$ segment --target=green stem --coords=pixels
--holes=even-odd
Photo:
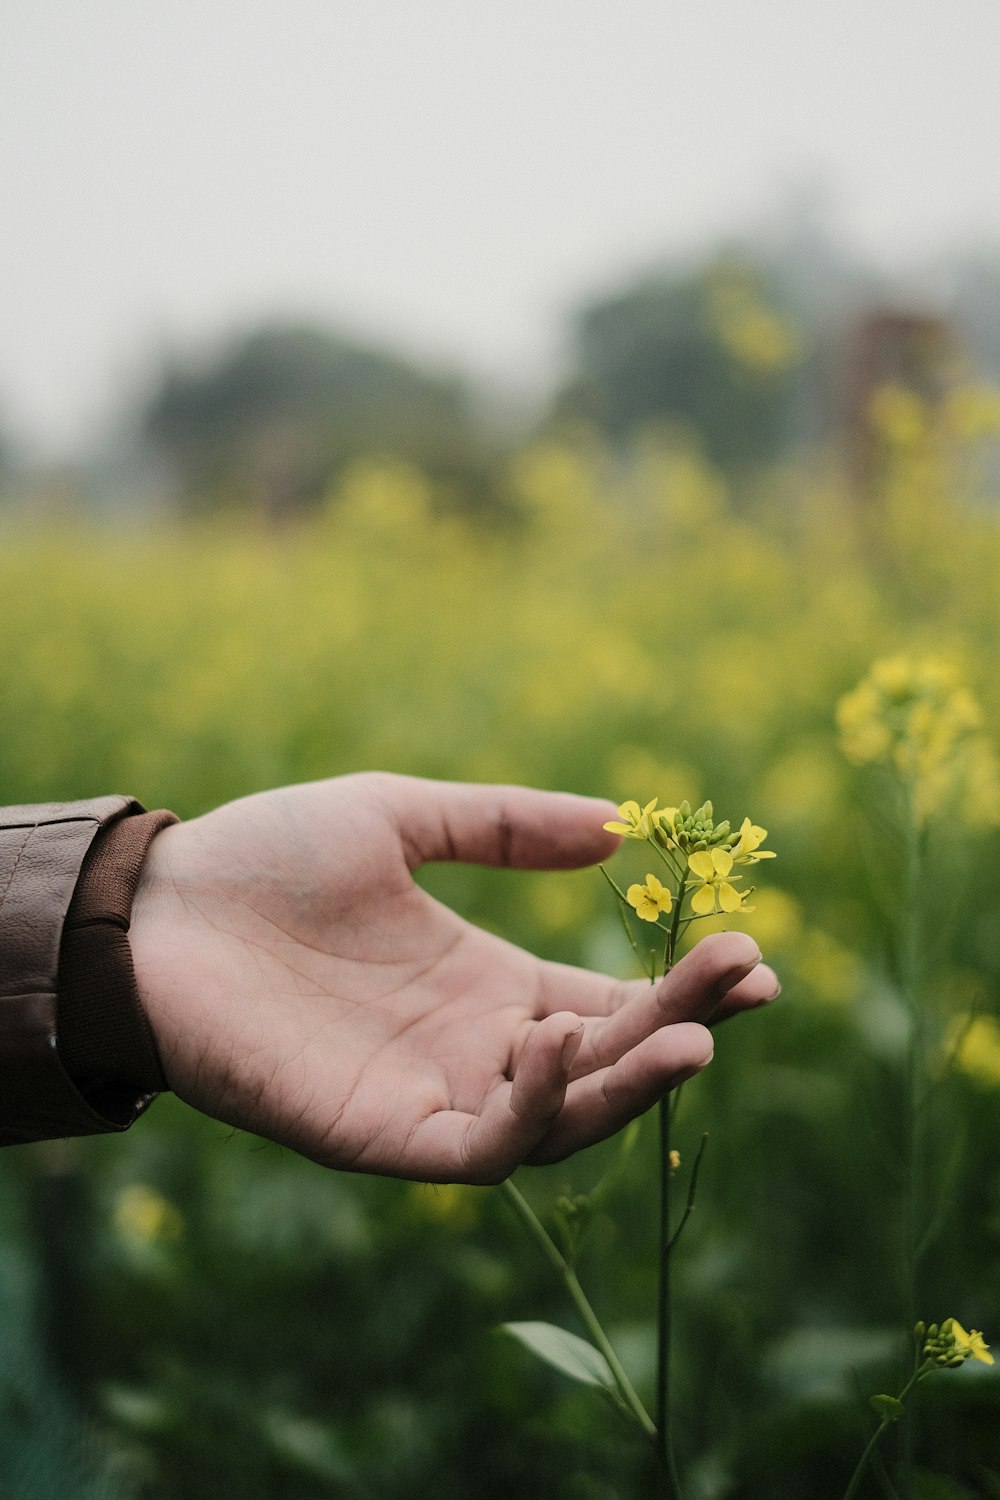
[[[668,1252],[673,1250],[694,1209],[700,1169],[708,1139],[708,1133],[704,1132],[700,1142],[690,1176],[687,1199],[681,1219],[671,1236],[668,1243]]]
[[[890,1424],[888,1419],[883,1418],[879,1426],[873,1433],[858,1463],[843,1497],[843,1500],[852,1500],[858,1489],[866,1467],[880,1440]]]
[[[927,1139],[925,1111],[927,1076],[927,1042],[921,973],[922,839],[911,790],[907,797],[906,820],[905,914],[900,947],[900,981],[910,1020],[907,1056],[906,1101],[907,1120],[904,1213],[904,1316],[907,1326],[913,1328],[922,1307],[920,1283],[927,1182]],[[902,1435],[901,1486],[904,1497],[912,1493],[914,1467],[915,1425],[913,1415],[907,1412]]]
[[[595,1345],[604,1357],[624,1404],[653,1445],[658,1441],[657,1429],[622,1366],[573,1270],[527,1201],[509,1178],[502,1186],[508,1200],[562,1280]]]
[[[673,1114],[680,1089],[660,1101],[658,1108],[661,1180],[659,1228],[659,1263],[657,1317],[658,1334],[657,1347],[657,1386],[656,1413],[658,1434],[657,1449],[669,1483],[668,1493],[672,1500],[684,1500],[673,1446],[671,1420],[671,1342],[672,1334],[670,1209],[671,1175],[669,1156]]]
[[[684,872],[653,838],[646,840],[653,848],[659,857],[670,870],[675,879],[683,884],[684,878]]]
[[[894,1419],[890,1417],[883,1417],[878,1427],[872,1434],[858,1462],[842,1500],[853,1500],[861,1481],[863,1474],[883,1435]],[[896,1399],[902,1403],[929,1367],[918,1364]],[[904,1490],[904,1494],[909,1495],[910,1490]],[[901,1420],[906,1421],[906,1416]]]

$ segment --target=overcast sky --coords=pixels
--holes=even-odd
[[[516,379],[550,367],[563,312],[583,295],[654,259],[686,250],[766,217],[796,183],[822,183],[832,224],[847,242],[891,263],[974,242],[1000,246],[1000,3],[996,0],[509,0],[0,0],[0,423],[49,448],[77,440],[123,390],[143,380],[155,350],[186,346],[269,312],[309,313]]]

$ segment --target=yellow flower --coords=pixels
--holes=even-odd
[[[632,884],[626,892],[627,901],[635,910],[640,919],[650,922],[657,922],[660,913],[670,912],[673,899],[671,891],[661,883],[655,875],[651,873],[647,875],[645,884]]]
[[[618,807],[619,817],[625,821],[610,821],[603,825],[605,829],[632,839],[645,840],[650,838],[661,816],[654,811],[658,799],[654,798],[641,809],[636,801],[628,800]]]
[[[734,864],[733,856],[725,850],[715,848],[694,853],[688,857],[688,868],[697,879],[689,884],[696,886],[691,902],[692,911],[700,916],[707,916],[719,910],[726,913],[752,909],[744,906],[744,899],[729,879]]]
[[[997,801],[990,786],[1000,789],[992,769],[996,762],[993,749],[982,729],[982,711],[973,697],[961,684],[954,667],[941,659],[898,656],[875,661],[866,678],[838,702],[837,719],[843,752],[854,762],[891,766],[912,790],[916,814],[922,823],[931,815],[956,810],[974,822],[992,821]]]
[[[745,816],[740,829],[739,841],[731,851],[733,861],[738,864],[754,864],[763,859],[777,857],[773,851],[758,848],[767,836],[767,830],[757,825],[752,825],[750,818]]]
[[[183,1235],[184,1221],[179,1210],[158,1192],[144,1184],[134,1184],[125,1188],[120,1194],[115,1205],[114,1216],[116,1226],[123,1239],[136,1245],[147,1245],[162,1241],[177,1240]]]
[[[973,1330],[967,1333],[957,1319],[949,1319],[950,1332],[958,1352],[987,1365],[992,1365],[996,1362],[981,1332]]]

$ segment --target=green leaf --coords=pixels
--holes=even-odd
[[[896,1398],[885,1394],[878,1394],[870,1397],[870,1404],[877,1415],[884,1421],[895,1421],[904,1415],[904,1404]]]
[[[505,1323],[501,1329],[515,1338],[539,1358],[572,1379],[615,1391],[615,1383],[604,1356],[589,1342],[555,1325],[538,1321]]]

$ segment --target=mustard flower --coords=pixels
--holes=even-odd
[[[602,825],[605,829],[632,839],[643,840],[649,839],[658,823],[660,814],[655,812],[657,798],[654,798],[640,809],[639,804],[633,800],[628,800],[618,807],[619,816],[623,821],[610,821]]]
[[[734,862],[733,855],[719,847],[690,854],[687,865],[695,880],[689,883],[695,887],[691,902],[692,911],[699,916],[711,915],[718,910],[727,913],[751,910],[745,904],[745,899],[730,880]],[[734,880],[742,878],[737,875]]]
[[[891,767],[911,789],[918,821],[954,810],[968,822],[994,824],[1000,812],[1000,771],[992,745],[982,729],[982,712],[977,702],[961,684],[954,667],[941,659],[898,656],[876,660],[866,677],[836,707],[843,752],[856,764],[881,764]]]
[[[660,914],[669,912],[673,902],[672,893],[653,873],[647,875],[645,884],[633,884],[627,889],[626,896],[629,903],[636,911],[639,918],[648,922],[657,922]]]
[[[976,1330],[966,1332],[955,1318],[949,1320],[951,1334],[958,1352],[987,1365],[993,1365],[995,1361],[989,1347],[985,1342],[982,1333]]]
[[[755,864],[761,860],[776,857],[775,852],[759,848],[767,836],[767,830],[757,825],[753,825],[749,817],[745,817],[740,829],[738,841],[730,851],[734,862],[738,864]]]

